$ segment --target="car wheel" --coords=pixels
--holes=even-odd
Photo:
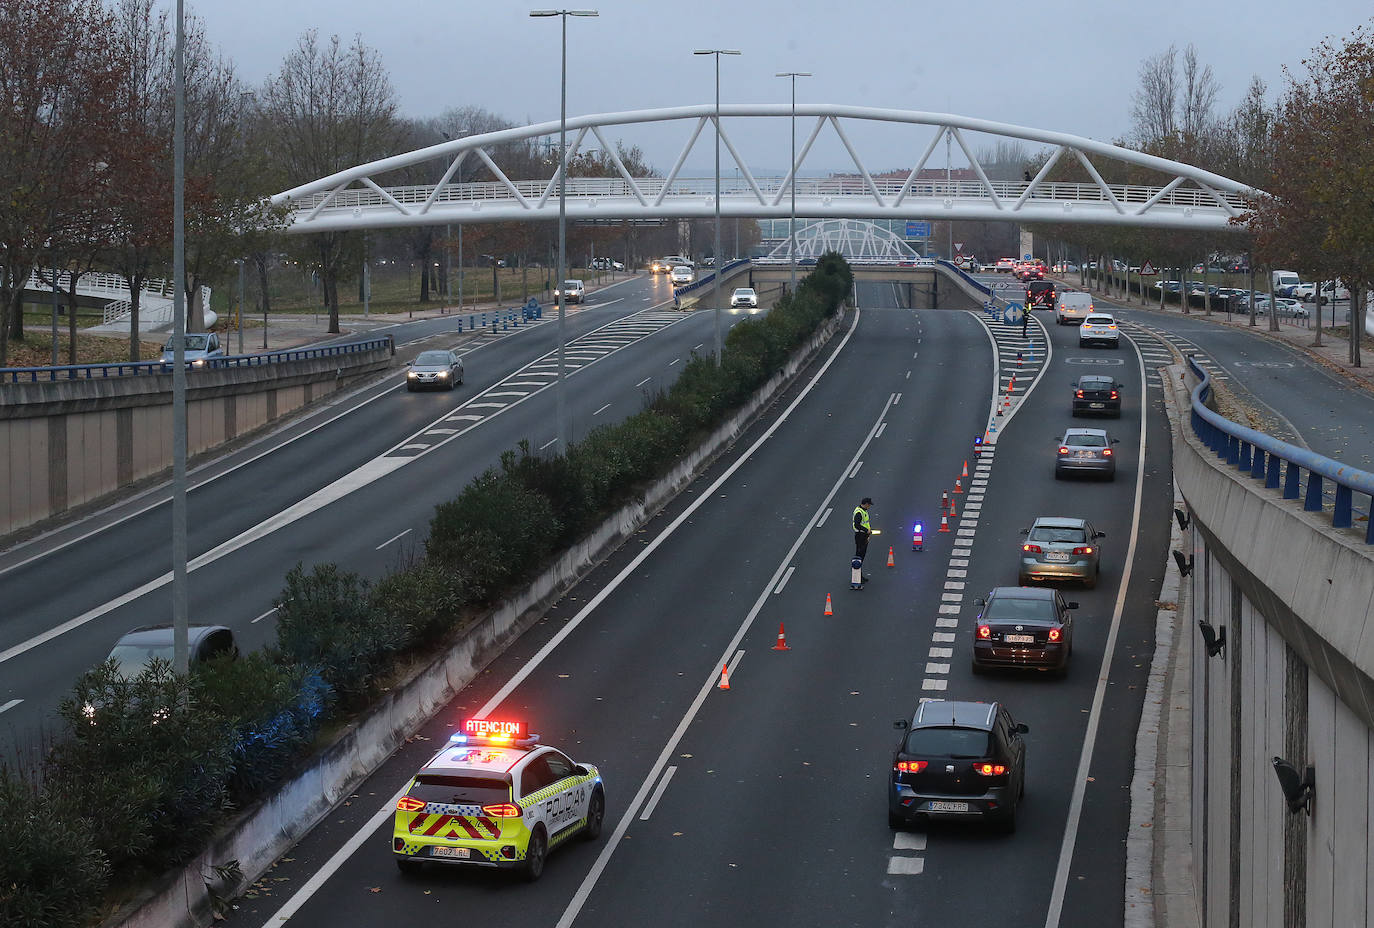
[[[522,875],[527,882],[536,882],[542,875],[547,857],[547,838],[542,825],[536,827],[530,838],[527,846]]]
[[[999,831],[1005,834],[1013,834],[1016,830],[1017,808],[1019,802],[1013,801],[1011,807],[995,819],[994,824]]]
[[[414,875],[420,873],[423,868],[423,862],[403,857],[396,857],[395,861],[399,871],[403,874],[408,875]]]
[[[415,392],[415,385],[407,382],[407,392]]]
[[[1079,342],[1079,348],[1083,348],[1087,347],[1087,343],[1082,339],[1080,339]]]
[[[906,821],[904,817],[889,810],[888,817],[888,823],[890,828],[900,830],[906,828]]]
[[[1099,572],[1100,574],[1100,567],[1092,576],[1085,578],[1083,582],[1084,588],[1090,590],[1095,588],[1097,583]]]
[[[446,386],[446,390],[450,392],[456,388],[457,382],[451,379]]]
[[[589,803],[586,826],[584,830],[584,838],[589,841],[594,841],[600,837],[603,829],[605,810],[605,803],[603,791],[597,788],[593,793]]]

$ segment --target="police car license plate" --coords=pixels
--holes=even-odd
[[[450,858],[470,859],[471,855],[471,849],[464,847],[452,847],[436,846],[431,848],[431,852],[432,856]]]
[[[934,812],[969,812],[969,805],[967,802],[946,801],[931,801],[929,804],[929,811]]]
[[[1034,636],[1021,634],[1010,634],[1002,636],[1004,641],[1010,643],[1034,643]]]
[[[1089,408],[1098,409],[1104,408],[1104,404],[1100,402],[1093,402],[1089,404]]]
[[[1062,552],[1047,552],[1045,555],[1047,561],[1067,562],[1070,558],[1069,554]]]

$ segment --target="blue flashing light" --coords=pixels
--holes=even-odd
[[[922,523],[917,522],[914,526],[914,533],[918,534],[922,534],[923,528]]]
[[[468,735],[461,733],[452,733],[449,740],[450,744],[463,745],[468,744]]]

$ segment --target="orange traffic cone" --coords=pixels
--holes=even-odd
[[[832,602],[830,594],[827,593],[825,604],[824,615],[829,616],[833,616]]]
[[[963,463],[963,467],[961,475],[960,474],[961,478],[968,478],[969,474],[967,466],[967,460],[965,459]]]
[[[942,498],[941,509],[943,513],[949,509],[949,495],[948,491],[942,491]]]
[[[942,514],[941,518],[941,522],[939,530],[940,533],[948,533],[950,530],[948,524],[948,519],[947,515]]]
[[[954,489],[954,494],[962,494],[963,492],[961,483],[962,477],[956,477],[956,481]]]
[[[887,561],[887,567],[891,568],[895,567],[895,554],[894,547],[890,545]]]
[[[956,518],[957,516],[954,500],[951,497],[951,499],[948,511],[948,518]]]
[[[786,642],[784,624],[780,622],[776,645],[771,650],[780,651],[785,651],[790,649]]]
[[[717,688],[723,690],[729,690],[730,686],[728,676],[728,665],[724,664],[723,663],[721,676]]]

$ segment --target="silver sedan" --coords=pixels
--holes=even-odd
[[[410,364],[407,374],[407,390],[412,391],[430,387],[451,390],[457,385],[462,384],[464,376],[464,368],[462,360],[451,350],[428,350],[420,353]]]
[[[1106,535],[1095,530],[1086,519],[1067,517],[1038,517],[1029,529],[1023,529],[1022,534],[1028,536],[1021,546],[1018,582],[1023,585],[1033,580],[1080,580],[1089,589],[1094,588],[1100,569],[1100,547],[1096,541]]]

